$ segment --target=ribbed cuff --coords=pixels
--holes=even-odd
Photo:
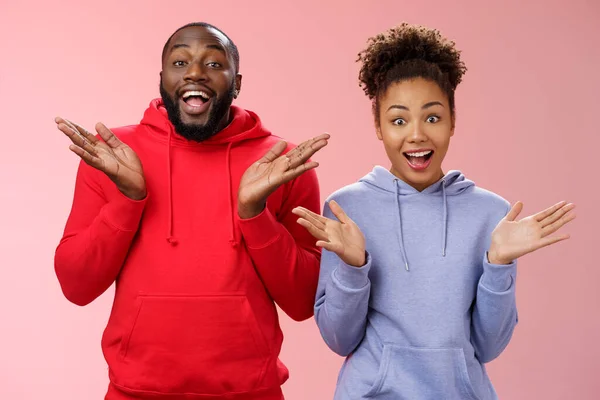
[[[516,270],[516,260],[509,264],[501,265],[493,264],[489,263],[487,251],[484,256],[483,265],[483,269],[484,271],[481,280],[481,284],[492,291],[499,292],[503,292],[509,290],[512,286]]]
[[[361,289],[369,283],[368,274],[371,267],[371,256],[367,251],[366,256],[366,264],[361,267],[357,267],[349,265],[340,260],[338,267],[333,272],[334,277],[342,286],[354,289]]]
[[[112,226],[122,231],[133,231],[137,230],[148,198],[148,194],[143,200],[133,200],[124,195],[119,191],[115,198],[105,205],[102,211],[104,219]]]
[[[247,219],[243,219],[236,215],[244,240],[249,248],[258,249],[265,247],[277,240],[280,234],[281,225],[270,212],[266,206],[263,211],[255,217]]]

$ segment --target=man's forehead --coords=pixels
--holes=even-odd
[[[196,26],[185,28],[176,33],[171,40],[170,45],[171,49],[175,44],[191,44],[195,42],[204,45],[221,45],[225,51],[227,48],[228,41],[227,37],[217,30],[210,27]]]

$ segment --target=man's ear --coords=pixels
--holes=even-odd
[[[241,91],[242,83],[242,75],[239,73],[237,73],[235,79],[235,85],[234,98],[237,98],[239,95]]]

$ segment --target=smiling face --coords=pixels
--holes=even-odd
[[[421,192],[444,176],[441,166],[449,146],[450,140],[454,133],[454,118],[450,108],[448,97],[435,82],[421,78],[415,78],[391,84],[383,94],[378,97],[377,135],[379,139],[383,141],[386,152],[392,164],[391,171],[394,175]]]
[[[160,89],[162,98],[170,120],[179,134],[190,140],[202,141],[216,134],[230,122],[229,110],[233,100],[241,88],[241,76],[236,72],[237,67],[231,53],[229,39],[219,31],[210,27],[198,26],[190,26],[175,33],[168,44],[163,60]]]

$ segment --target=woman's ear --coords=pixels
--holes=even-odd
[[[378,113],[378,107],[376,101],[378,100],[374,99],[372,103],[372,112],[374,120],[377,138],[380,140],[383,140],[383,136],[381,130],[380,119]]]

